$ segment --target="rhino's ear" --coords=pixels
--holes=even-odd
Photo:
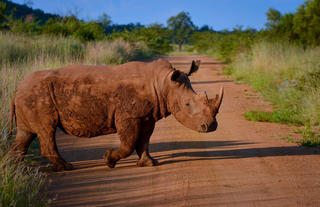
[[[171,76],[171,80],[174,81],[178,81],[176,80],[180,77],[181,73],[179,70],[174,70],[174,71]]]
[[[200,63],[202,61],[198,60],[194,61],[193,59],[189,73],[187,75],[189,76],[193,73],[197,71],[199,69]]]

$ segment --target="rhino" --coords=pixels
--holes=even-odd
[[[216,118],[223,98],[223,87],[214,99],[209,99],[205,94],[196,94],[192,87],[188,76],[197,71],[201,61],[192,61],[189,72],[185,73],[176,69],[167,61],[162,58],[151,62],[131,62],[115,66],[96,66],[74,65],[58,69],[33,72],[20,83],[11,102],[11,126],[15,118],[17,131],[16,137],[9,151],[22,158],[26,153],[31,142],[37,136],[40,143],[41,155],[47,158],[52,164],[53,169],[57,171],[73,169],[73,166],[62,158],[58,151],[55,136],[57,127],[61,128],[67,134],[80,137],[92,137],[116,133],[120,136],[120,146],[117,150],[107,149],[103,157],[107,167],[114,168],[118,160],[128,157],[135,149],[139,159],[136,166],[153,166],[158,163],[149,155],[149,141],[157,121],[172,114],[180,123],[186,127],[199,132],[208,132],[216,130],[217,126]]]

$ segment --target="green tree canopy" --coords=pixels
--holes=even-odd
[[[137,38],[145,42],[149,48],[150,48],[155,52],[159,54],[164,54],[172,50],[172,49],[170,45],[170,33],[168,29],[164,27],[160,24],[152,24],[148,26],[148,27],[140,29],[140,35],[139,33],[140,38]]]
[[[271,29],[269,30],[275,29],[277,28],[280,22],[282,16],[280,12],[278,10],[271,8],[270,7],[267,13],[266,12],[267,20],[267,21],[265,25],[266,25],[267,29]]]
[[[98,19],[97,21],[101,26],[104,30],[104,32],[107,32],[108,26],[110,26],[111,22],[112,24],[111,18],[107,13],[103,13]]]
[[[192,21],[190,16],[188,12],[183,12],[185,11],[181,12],[178,15],[170,17],[167,21],[168,27],[168,28],[172,30],[173,34],[173,39],[179,46],[179,50],[181,51],[182,44],[186,42],[188,40],[192,33],[196,28]]]
[[[309,0],[299,7],[295,15],[294,20],[294,27],[293,25],[294,31],[298,34],[299,34],[301,40],[304,44],[315,45],[319,45],[320,43],[320,0]]]
[[[6,18],[5,12],[6,8],[6,4],[4,2],[0,2],[0,29],[2,26],[4,25],[2,25],[4,21]]]
[[[266,32],[268,38],[275,39],[286,40],[299,43],[305,46],[309,45],[314,46],[320,45],[320,0],[308,0],[299,7],[295,13],[287,13],[283,15],[277,10],[270,8],[266,14],[267,15]]]

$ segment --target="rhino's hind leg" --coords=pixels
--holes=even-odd
[[[114,168],[117,162],[118,161],[131,155],[135,148],[139,135],[141,121],[138,119],[127,119],[124,121],[117,121],[116,124],[117,131],[120,137],[120,147],[116,150],[114,150],[110,149],[106,151],[104,156],[104,160],[108,167],[113,168]]]
[[[73,166],[69,163],[66,162],[60,155],[58,151],[55,139],[55,129],[51,129],[43,130],[42,132],[38,133],[39,141],[40,141],[41,155],[47,158],[53,165],[53,170],[56,171],[69,170],[73,169]]]
[[[18,129],[17,132],[17,134],[15,140],[11,146],[9,153],[15,155],[19,160],[23,160],[24,156],[27,152],[30,145],[32,141],[35,136],[36,135],[30,132]]]
[[[140,159],[138,160],[137,165],[138,167],[153,166],[157,165],[159,163],[149,155],[149,141],[152,134],[155,126],[155,122],[152,120],[147,120],[149,121],[144,121],[142,124],[142,129],[139,138],[139,140],[136,147],[136,151]]]

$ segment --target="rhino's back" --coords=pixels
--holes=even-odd
[[[28,114],[23,116],[23,125],[27,125],[31,121],[34,125],[42,123],[32,119],[52,119],[51,113],[57,112],[62,126],[67,133],[77,136],[84,136],[88,137],[115,132],[115,125],[116,113],[118,113],[118,119],[125,118],[134,118],[152,115],[156,104],[155,97],[152,81],[156,69],[154,65],[159,66],[159,64],[133,62],[117,66],[94,66],[74,65],[54,70],[41,71],[35,72],[28,76],[20,85],[17,90],[16,103],[19,109],[19,114]]]
[[[53,70],[35,72],[25,79],[18,88],[18,101],[29,99],[28,102],[38,103],[35,109],[39,111],[39,107],[54,107],[58,112],[60,121],[66,132],[73,135],[90,137],[115,132],[115,115],[116,111],[123,116],[129,118],[141,117],[149,115],[152,111],[154,107],[154,98],[152,92],[152,75],[154,71],[147,63],[140,63],[135,62],[116,66],[93,66],[75,65]],[[45,102],[51,102],[50,104],[42,105]]]

